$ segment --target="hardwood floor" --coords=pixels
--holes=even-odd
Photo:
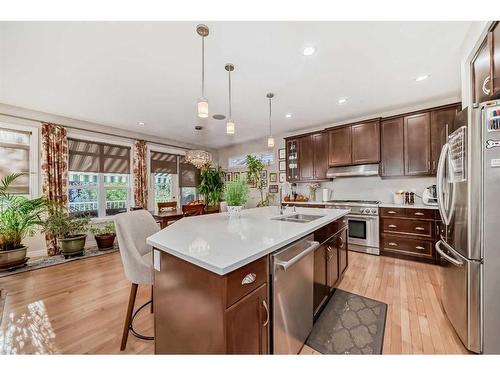
[[[29,353],[119,353],[121,333],[131,284],[125,278],[119,254],[115,253],[6,277],[0,279],[0,287],[7,291],[4,315],[0,329],[0,354]],[[439,297],[438,266],[384,257],[378,257],[350,252],[349,267],[339,288],[382,301],[389,305],[384,342],[384,353],[467,353],[440,308]],[[130,335],[125,353],[153,354],[154,344],[150,341],[142,341]],[[136,329],[147,335],[153,335],[153,315],[145,308],[136,319]],[[136,307],[145,302],[150,298],[150,287],[139,286]],[[316,354],[313,349],[305,347],[301,354]]]

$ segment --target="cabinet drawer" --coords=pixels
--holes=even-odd
[[[380,216],[383,217],[406,217],[406,212],[405,208],[380,208]]]
[[[409,220],[411,219],[403,220],[394,219],[386,218],[382,218],[382,231],[385,233],[390,233],[407,234],[426,237],[433,238],[433,222],[429,221],[419,220]]]
[[[430,220],[434,220],[435,218],[435,210],[433,209],[424,209],[406,208],[406,215],[408,218],[421,219]]]
[[[322,243],[336,233],[340,231],[340,230],[348,225],[348,222],[347,217],[343,217],[319,229],[314,232],[314,240],[320,242],[318,243]]]
[[[227,289],[226,308],[232,305],[237,301],[254,290],[267,281],[268,267],[268,257],[266,256],[232,272],[227,275]]]
[[[415,255],[428,258],[433,258],[433,242],[429,241],[405,238],[401,237],[393,236],[382,236],[382,245],[384,250],[391,252],[404,254],[409,255]]]

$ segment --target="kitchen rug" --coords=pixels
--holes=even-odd
[[[387,305],[381,302],[341,290],[337,288],[315,323],[306,343],[310,347],[323,354],[382,354],[387,309]]]
[[[61,255],[57,255],[55,256],[38,258],[31,260],[31,259],[23,266],[9,270],[4,270],[0,271],[0,278],[7,276],[15,275],[16,274],[48,267],[66,263],[69,262],[83,259],[107,254],[119,251],[118,247],[108,250],[98,250],[96,246],[93,248],[85,249],[84,254],[78,257],[73,257],[66,259]]]
[[[3,312],[5,303],[6,296],[6,292],[4,289],[0,289],[0,324],[1,326],[3,316]]]

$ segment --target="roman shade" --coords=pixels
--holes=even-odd
[[[151,161],[150,165],[151,173],[160,173],[177,174],[178,172],[177,161],[178,155],[153,151],[151,151]]]
[[[19,173],[26,173],[18,178],[9,186],[8,193],[19,194],[29,194],[29,169],[30,139],[31,133],[19,131],[0,129],[0,179],[12,174]]]
[[[180,187],[197,187],[200,182],[200,172],[195,166],[190,163],[186,162],[185,156],[181,156],[179,160],[180,175],[179,182]]]
[[[69,170],[83,172],[106,173],[130,174],[130,147],[73,139],[69,139]]]

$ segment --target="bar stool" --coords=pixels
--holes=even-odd
[[[123,331],[120,351],[126,348],[129,330],[135,336],[140,339],[149,340],[153,340],[154,337],[142,335],[136,332],[133,326],[133,322],[137,314],[148,305],[151,304],[151,313],[153,313],[153,278],[154,272],[152,262],[152,248],[146,242],[146,238],[159,231],[158,226],[150,213],[144,209],[116,215],[114,219],[120,253],[126,277],[132,283],[130,293],[127,311]],[[134,312],[134,308],[138,284],[151,285],[151,300],[142,305]]]

